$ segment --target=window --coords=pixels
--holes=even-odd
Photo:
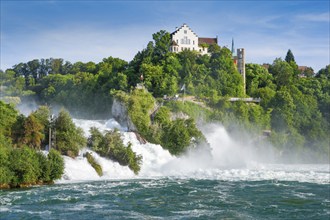
[[[187,30],[184,30],[184,34],[187,34]]]
[[[181,44],[190,44],[190,39],[186,38],[188,37],[186,36],[182,39],[181,40]]]
[[[193,41],[193,45],[195,45],[195,41]]]

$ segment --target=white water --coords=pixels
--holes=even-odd
[[[268,148],[264,150],[260,149],[256,149],[248,144],[239,144],[230,138],[225,129],[219,125],[210,125],[203,129],[205,135],[212,148],[212,158],[209,158],[200,151],[197,153],[191,153],[183,157],[179,158],[170,155],[168,151],[163,149],[160,145],[150,144],[140,144],[133,132],[125,132],[126,128],[120,126],[116,121],[112,119],[105,121],[82,120],[74,119],[75,124],[83,129],[86,136],[89,136],[89,127],[96,127],[103,131],[116,128],[120,130],[122,134],[124,143],[132,142],[132,148],[134,152],[143,156],[143,163],[138,177],[127,167],[121,166],[117,163],[101,157],[96,153],[86,149],[81,152],[81,156],[86,151],[92,152],[97,162],[102,166],[104,176],[99,177],[87,161],[87,159],[80,156],[75,159],[64,157],[65,161],[65,172],[62,179],[57,182],[70,182],[96,180],[115,179],[152,178],[172,177],[181,178],[212,179],[230,181],[258,181],[262,180],[279,181],[294,181],[326,184],[330,183],[330,164],[316,165],[317,164],[304,165],[296,165],[274,164],[273,155],[272,151]]]

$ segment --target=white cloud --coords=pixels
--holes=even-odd
[[[329,24],[330,17],[330,13],[328,12],[324,13],[316,14],[306,14],[298,15],[297,14],[296,19],[302,21],[321,22],[328,22]]]

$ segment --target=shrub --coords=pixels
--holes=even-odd
[[[102,176],[103,175],[103,171],[101,165],[96,162],[94,157],[93,157],[91,153],[87,152],[84,155],[85,158],[86,156],[88,163],[89,161],[89,163],[95,170],[99,176]]]
[[[139,173],[142,160],[142,156],[136,154],[131,148],[131,143],[127,147],[124,145],[119,132],[115,131],[107,131],[104,135],[96,128],[91,128],[90,131],[91,135],[88,139],[88,146],[93,150],[102,156],[106,157],[112,160],[117,162],[123,166],[128,166],[135,174]]]
[[[56,134],[56,146],[57,148],[61,153],[62,154],[74,157],[78,155],[80,149],[86,145],[86,140],[83,134],[83,130],[81,128],[77,128],[73,122],[68,112],[64,110],[61,110],[58,117],[57,117],[55,122]]]
[[[48,160],[50,169],[50,180],[55,180],[61,178],[62,175],[64,171],[64,161],[61,155],[57,150],[53,149],[52,148],[49,152],[48,156]]]

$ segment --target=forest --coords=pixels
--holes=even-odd
[[[63,154],[75,157],[81,148],[89,141],[81,137],[81,131],[72,124],[70,116],[90,119],[111,118],[111,107],[115,98],[125,99],[130,107],[129,114],[136,123],[140,134],[152,143],[159,143],[175,155],[179,155],[186,150],[192,137],[197,137],[198,142],[204,142],[204,137],[197,128],[200,123],[217,122],[223,124],[233,136],[238,135],[243,130],[258,137],[264,130],[272,132],[267,141],[285,157],[290,155],[307,162],[322,162],[329,161],[330,96],[329,65],[315,73],[312,68],[300,69],[292,53],[289,49],[284,59],[280,58],[275,59],[272,64],[246,64],[246,88],[244,88],[243,80],[233,61],[231,52],[228,48],[215,45],[209,45],[210,55],[200,55],[195,51],[186,50],[179,53],[169,52],[170,36],[168,32],[162,30],[152,35],[153,40],[129,62],[113,57],[104,58],[101,62],[79,62],[71,63],[60,58],[35,59],[25,63],[18,63],[11,68],[0,72],[1,85],[0,164],[0,173],[21,172],[8,165],[19,159],[16,155],[23,151],[30,152],[32,158],[39,158],[39,166],[52,166],[52,154],[59,155],[53,151],[46,158],[36,151],[44,147],[47,136],[49,108],[43,107],[27,117],[21,116],[13,106],[22,102],[34,100],[40,105],[64,107],[67,111],[61,111],[58,116],[66,122],[53,125],[60,127],[65,124],[68,128],[63,128],[63,145],[59,140],[57,151]],[[10,179],[12,185],[24,182],[50,181],[57,177],[59,173],[44,177],[34,174],[33,178],[25,180],[23,175],[19,180]],[[230,97],[252,97],[261,99],[261,103],[229,102]],[[190,116],[189,120],[170,120],[170,112],[182,112]],[[150,101],[162,106],[151,121],[147,114],[151,107]],[[204,105],[198,105],[188,101],[184,102],[172,99],[175,95],[191,97]],[[130,165],[137,174],[141,158],[132,151],[131,154],[137,160]],[[94,137],[88,140],[97,138],[103,143],[107,143],[107,134],[101,134],[94,130]],[[149,94],[138,94],[137,85],[142,85]],[[67,130],[76,135],[73,141],[68,139]],[[0,185],[6,182],[2,177],[7,175],[0,175]],[[163,138],[168,136],[173,137],[172,141]],[[101,152],[103,147],[93,146]],[[180,136],[184,135],[185,139],[174,138]],[[169,97],[168,101],[164,101],[164,96]],[[67,145],[74,146],[67,150]],[[122,164],[129,164],[127,159]],[[107,155],[111,158],[115,155]]]

